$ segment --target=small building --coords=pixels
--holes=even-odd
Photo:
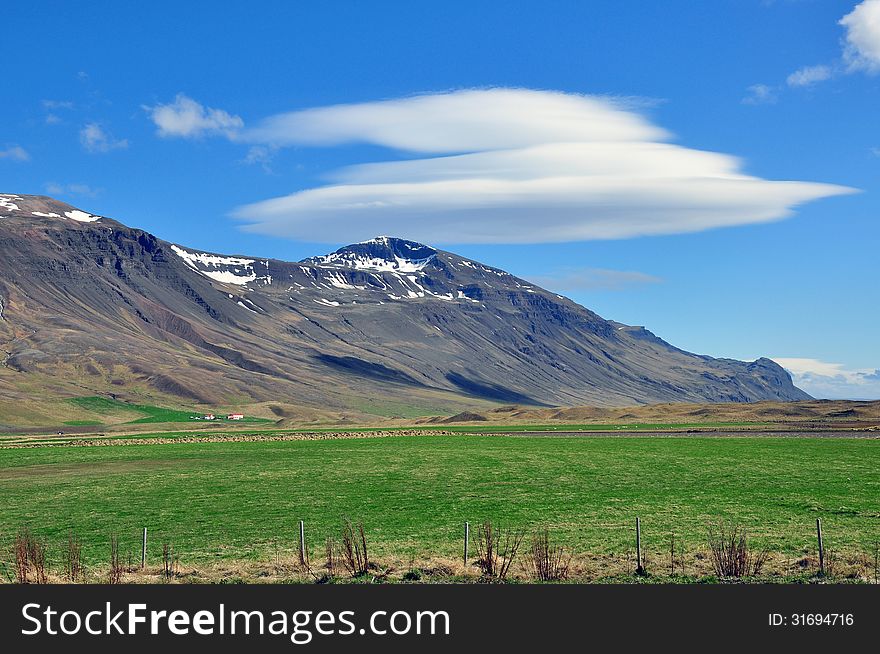
[[[215,420],[216,418],[215,414],[210,413],[202,416],[203,421],[204,420]]]
[[[227,419],[230,420],[242,420],[245,416],[241,413],[232,413],[227,415]]]

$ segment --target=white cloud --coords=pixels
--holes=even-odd
[[[557,292],[570,291],[619,291],[634,286],[659,283],[663,280],[655,276],[636,271],[625,271],[596,268],[565,268],[543,275],[527,276],[528,280],[540,286]]]
[[[787,81],[788,86],[793,87],[805,87],[810,86],[822,81],[828,80],[832,75],[832,70],[830,66],[824,65],[816,65],[801,68],[788,76]]]
[[[741,103],[749,105],[774,104],[778,101],[776,91],[773,87],[763,84],[755,84],[747,88],[747,95],[742,98]]]
[[[880,0],[864,0],[838,22],[845,30],[842,55],[844,66],[837,62],[832,65],[818,65],[801,68],[788,76],[787,83],[789,87],[806,87],[829,79],[841,70],[848,73],[863,71],[870,73],[880,72]]]
[[[411,152],[428,153],[446,153],[497,150],[557,142],[634,141],[664,139],[668,134],[636,113],[622,110],[621,104],[612,99],[555,92],[514,89],[488,89],[409,97],[385,101],[323,107],[276,115],[244,133],[244,140],[281,145],[335,145],[343,143],[369,143]]]
[[[254,145],[249,148],[245,156],[241,162],[248,165],[260,165],[264,172],[268,174],[272,174],[271,164],[278,148],[274,146]]]
[[[128,141],[124,139],[118,140],[105,131],[103,127],[96,123],[88,123],[80,131],[79,135],[81,144],[86,151],[93,153],[106,153],[118,149],[124,149],[128,147]]]
[[[729,155],[699,151],[664,142],[670,135],[640,114],[609,98],[517,89],[463,91],[362,104],[317,108],[273,117],[241,135],[242,140],[276,146],[367,143],[412,153],[446,155],[352,166],[332,173],[328,185],[238,208],[235,215],[252,223],[245,228],[260,233],[325,242],[364,239],[380,234],[392,234],[435,243],[527,243],[618,238],[699,231],[717,227],[774,221],[788,216],[797,205],[823,197],[853,192],[845,187],[794,181],[769,181],[744,174],[740,160]]]
[[[93,188],[85,184],[79,183],[60,184],[56,182],[49,182],[45,184],[45,189],[48,194],[52,196],[71,195],[77,195],[89,197],[95,197],[101,193],[102,189]]]
[[[844,58],[850,70],[864,70],[871,73],[880,72],[880,0],[865,0],[854,8],[852,12],[843,17],[839,22],[846,30],[844,52]]]
[[[209,135],[223,135],[232,137],[244,124],[241,118],[230,114],[223,110],[206,107],[194,100],[181,93],[177,95],[173,102],[144,108],[156,126],[158,135],[164,137],[196,138]]]
[[[30,155],[25,149],[17,145],[12,145],[3,150],[0,150],[0,159],[7,159],[13,161],[18,161],[22,162],[30,160]]]
[[[75,104],[71,101],[64,101],[48,99],[44,99],[42,102],[43,107],[50,110],[65,109],[73,109]]]
[[[825,399],[880,399],[880,369],[865,368],[861,369],[853,369],[839,363],[830,363],[810,358],[774,358],[774,360],[791,374],[795,385],[815,397]]]
[[[72,101],[48,99],[44,99],[41,103],[43,107],[47,112],[44,120],[47,125],[56,125],[63,121],[56,111],[73,110],[75,106]]]

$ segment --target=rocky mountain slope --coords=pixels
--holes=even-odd
[[[0,394],[9,400],[27,392],[66,396],[111,392],[170,395],[193,403],[285,402],[314,407],[364,408],[381,403],[443,409],[475,403],[617,406],[672,401],[740,402],[807,399],[780,367],[768,359],[745,362],[694,355],[675,348],[643,328],[611,322],[569,300],[495,268],[411,241],[382,237],[299,262],[213,254],[164,241],[148,233],[43,196],[0,194]]]

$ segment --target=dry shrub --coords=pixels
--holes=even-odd
[[[491,579],[504,580],[507,576],[514,561],[525,535],[523,531],[516,531],[493,526],[491,521],[486,521],[477,528],[477,560],[476,564],[481,570],[484,576]]]
[[[179,572],[179,558],[174,555],[172,544],[167,543],[163,543],[163,576],[166,581],[178,576]]]
[[[327,537],[325,547],[326,562],[327,576],[334,577],[339,567],[339,558],[337,553],[338,549],[333,537]]]
[[[84,570],[81,558],[81,542],[78,536],[71,531],[68,538],[67,549],[65,553],[65,571],[68,582],[75,583],[83,579],[84,575]]]
[[[123,566],[119,556],[118,545],[118,538],[115,534],[111,536],[111,550],[110,559],[109,580],[109,584],[113,585],[121,583],[124,571],[124,566]]]
[[[342,564],[352,577],[357,577],[367,575],[369,568],[369,563],[367,545],[363,523],[358,523],[355,528],[349,519],[345,519],[342,534]]]
[[[538,580],[543,582],[564,580],[568,578],[571,559],[571,555],[567,555],[563,546],[553,544],[550,538],[549,529],[545,527],[533,534],[531,542],[530,557],[527,564],[533,577]]]
[[[17,582],[23,584],[29,583],[46,584],[48,580],[46,565],[46,546],[44,542],[36,537],[27,529],[22,529],[16,536],[14,545],[15,563],[15,577]]]
[[[731,525],[719,520],[718,526],[709,526],[707,530],[707,539],[715,574],[720,577],[743,577],[759,575],[770,553],[766,549],[759,552],[753,551],[749,546],[745,529],[739,525]]]
[[[28,547],[27,543],[30,538],[30,534],[27,530],[23,530],[16,534],[14,545],[15,569],[15,578],[17,583],[24,584],[29,583],[29,577],[30,565],[28,557]]]

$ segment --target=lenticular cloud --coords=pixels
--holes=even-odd
[[[821,183],[765,180],[744,174],[740,160],[728,155],[690,149],[669,143],[670,135],[621,102],[610,98],[518,89],[465,90],[377,102],[316,108],[274,116],[241,134],[244,141],[281,147],[294,145],[320,147],[360,143],[382,146],[416,158],[345,167],[330,174],[326,185],[240,207],[234,214],[248,222],[246,229],[259,233],[324,242],[368,238],[381,232],[434,243],[529,243],[619,238],[700,231],[720,227],[775,221],[790,215],[796,206],[816,199],[853,192],[850,188]]]

